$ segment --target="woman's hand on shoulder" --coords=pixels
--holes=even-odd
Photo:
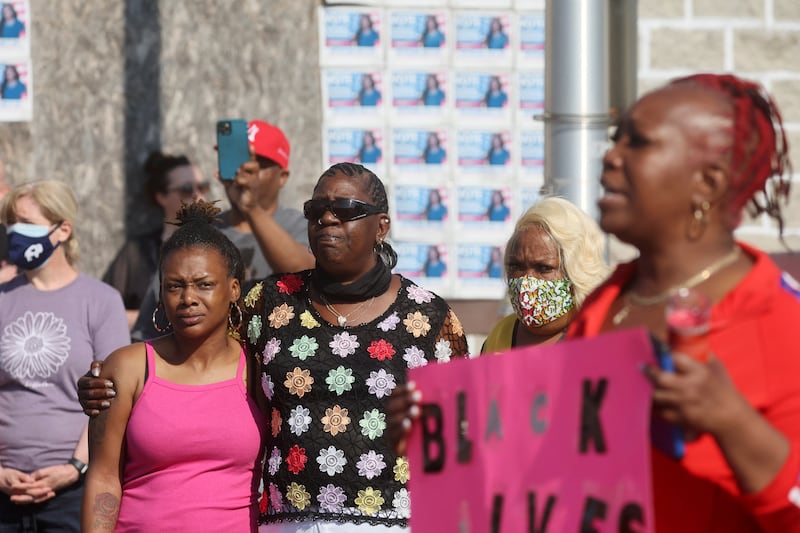
[[[91,417],[99,415],[101,411],[110,408],[111,400],[117,395],[115,380],[118,373],[123,376],[135,377],[142,374],[119,372],[118,367],[131,365],[133,371],[138,364],[143,370],[146,360],[143,356],[144,350],[144,343],[136,343],[119,349],[108,356],[105,361],[96,360],[91,363],[90,371],[78,379],[78,397],[85,414]],[[137,356],[141,357],[140,361],[136,360]]]

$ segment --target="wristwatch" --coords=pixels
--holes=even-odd
[[[75,457],[72,457],[66,462],[75,468],[79,473],[81,477],[85,475],[88,469],[88,465]]]

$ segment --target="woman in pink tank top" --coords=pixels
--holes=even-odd
[[[134,344],[111,353],[104,364],[101,376],[115,382],[117,394],[112,406],[90,421],[90,461],[82,512],[82,531],[150,532],[155,531],[234,532],[255,531],[258,512],[256,502],[266,421],[256,400],[260,397],[251,378],[258,370],[249,366],[236,332],[242,319],[238,304],[244,267],[237,248],[210,223],[219,210],[209,203],[200,201],[184,206],[177,214],[179,228],[162,247],[160,268],[161,302],[153,315],[154,325],[167,334],[151,342]]]

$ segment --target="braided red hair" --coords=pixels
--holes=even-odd
[[[788,146],[780,114],[774,101],[759,84],[739,78],[733,75],[698,74],[671,81],[670,85],[688,84],[708,89],[721,94],[733,108],[733,139],[731,145],[730,175],[733,194],[732,207],[737,214],[750,201],[752,215],[766,213],[777,221],[782,235],[783,222],[779,201],[788,199],[791,168],[788,153]],[[763,193],[763,200],[757,197],[758,192]]]

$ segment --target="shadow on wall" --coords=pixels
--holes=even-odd
[[[124,131],[125,185],[125,213],[126,233],[130,235],[141,235],[161,227],[161,217],[157,209],[146,201],[143,194],[143,175],[142,166],[149,152],[161,147],[160,61],[161,47],[161,31],[159,2],[135,0],[125,0],[124,34],[124,86],[125,104]]]

